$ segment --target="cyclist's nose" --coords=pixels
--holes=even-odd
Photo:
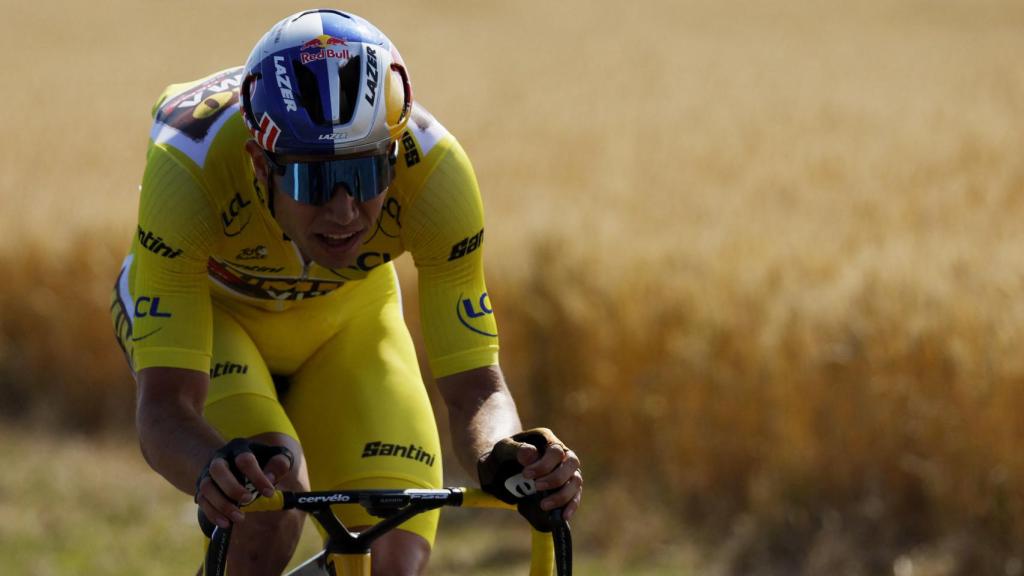
[[[359,213],[358,204],[354,198],[350,195],[348,187],[343,184],[339,184],[334,189],[332,198],[324,205],[333,219],[343,224],[350,222],[357,217]]]

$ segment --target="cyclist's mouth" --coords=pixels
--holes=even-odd
[[[316,233],[315,236],[319,241],[329,252],[340,253],[347,252],[357,245],[362,236],[362,230],[344,233]]]

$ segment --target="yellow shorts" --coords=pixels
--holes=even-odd
[[[210,385],[203,416],[226,439],[279,431],[295,438],[302,444],[312,490],[371,488],[439,488],[442,484],[440,444],[431,405],[419,370],[415,350],[403,318],[400,294],[393,264],[379,266],[363,280],[346,285],[328,295],[281,312],[273,312],[218,298],[213,299],[213,343]],[[433,544],[439,513],[433,510],[404,523],[401,528],[421,535]],[[334,510],[346,526],[370,525],[378,521],[357,505],[338,505]]]

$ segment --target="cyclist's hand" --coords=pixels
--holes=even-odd
[[[239,504],[246,504],[261,494],[268,497],[273,495],[275,483],[291,469],[294,459],[290,451],[282,446],[273,446],[252,442],[243,438],[235,438],[215,452],[210,461],[197,479],[195,499],[202,513],[210,520],[225,529],[233,522],[244,521],[244,515],[239,508]]]
[[[562,518],[569,520],[580,505],[583,480],[578,456],[569,449],[547,428],[535,428],[499,441],[492,450],[478,460],[478,472],[483,489],[506,502],[517,504],[519,510],[538,530],[547,531],[551,529],[550,510],[562,508]]]

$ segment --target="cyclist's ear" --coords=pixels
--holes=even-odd
[[[249,155],[254,169],[254,173],[257,178],[263,182],[267,181],[270,175],[267,159],[265,153],[254,140],[250,139],[245,145],[246,151]]]

